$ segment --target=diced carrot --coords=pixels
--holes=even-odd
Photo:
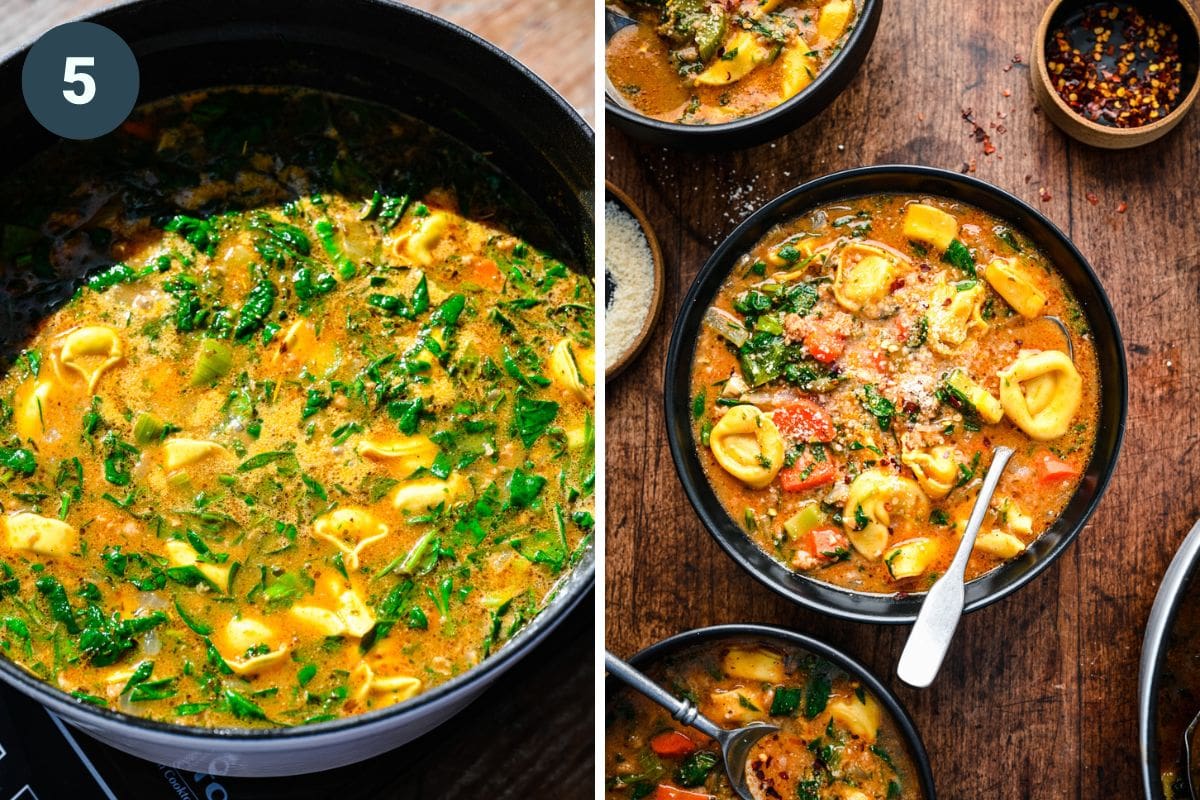
[[[815,528],[810,533],[811,540],[810,544],[812,552],[819,556],[832,557],[840,551],[847,549],[848,545],[848,539],[842,532],[832,528]]]
[[[1049,452],[1043,452],[1036,460],[1038,467],[1039,481],[1046,484],[1072,479],[1080,476],[1080,470],[1072,464],[1057,458]]]
[[[650,741],[650,747],[657,755],[670,758],[681,758],[690,754],[696,750],[696,744],[685,734],[676,730],[668,730],[655,735]]]
[[[475,257],[472,261],[472,272],[469,280],[483,288],[498,290],[503,287],[504,278],[495,262],[489,258]]]
[[[653,795],[651,800],[712,800],[712,795],[685,790],[664,784],[660,784]]]
[[[145,141],[152,141],[156,136],[156,131],[153,125],[147,122],[139,120],[127,120],[120,125],[122,131]]]
[[[804,344],[814,359],[823,364],[829,364],[837,360],[844,353],[845,345],[843,338],[837,333],[818,327],[808,333],[804,339]]]
[[[806,442],[829,442],[834,438],[835,432],[831,415],[815,402],[805,399],[801,399],[775,410],[772,415],[772,419],[779,430],[786,437]]]
[[[834,483],[838,474],[837,467],[828,459],[821,462],[815,462],[810,454],[806,451],[792,466],[782,469],[779,473],[780,484],[783,491],[796,492]]]
[[[874,350],[870,358],[872,365],[878,373],[887,373],[891,372],[891,363],[886,352],[882,350]]]

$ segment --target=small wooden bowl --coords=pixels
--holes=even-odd
[[[1200,79],[1197,74],[1200,63],[1200,19],[1186,0],[1171,0],[1166,3],[1135,3],[1170,25],[1179,36],[1179,54],[1183,64],[1183,85],[1190,84],[1180,105],[1160,120],[1147,125],[1131,128],[1116,128],[1091,121],[1073,111],[1060,96],[1051,82],[1045,56],[1045,47],[1052,30],[1060,25],[1067,16],[1085,6],[1093,4],[1096,0],[1053,0],[1045,11],[1034,38],[1031,62],[1031,81],[1035,96],[1049,119],[1068,135],[1088,145],[1109,149],[1125,149],[1141,146],[1160,138],[1182,121],[1200,94]]]
[[[636,220],[646,239],[652,256],[654,279],[654,287],[648,313],[637,336],[632,343],[605,372],[606,382],[613,379],[629,365],[645,346],[660,314],[662,306],[664,279],[664,265],[660,246],[645,214],[631,199],[626,193],[617,187],[611,181],[606,181],[606,200],[614,200],[624,207]],[[607,297],[604,305],[607,309]]]

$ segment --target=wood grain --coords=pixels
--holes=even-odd
[[[898,690],[923,733],[943,798],[1132,798],[1140,796],[1134,705],[1142,630],[1161,575],[1179,542],[1198,515],[1200,332],[1196,312],[1200,283],[1200,230],[1197,226],[1200,115],[1192,114],[1175,130],[1148,148],[1120,153],[1092,150],[1065,137],[1042,117],[1031,94],[1027,64],[1042,3],[1031,0],[963,5],[950,0],[903,3],[886,2],[876,43],[860,74],[818,119],[784,139],[745,152],[690,156],[635,143],[608,126],[606,176],[640,203],[655,225],[667,263],[666,304],[655,340],[634,365],[608,387],[607,642],[621,656],[684,629],[724,622],[762,622],[781,625],[825,639],[867,662],[891,685],[907,629],[845,623],[800,609],[759,584],[727,558],[699,523],[682,492],[668,453],[662,405],[662,374],[670,329],[687,287],[715,246],[749,212],[786,189],[830,171],[868,164],[906,162],[956,169],[974,166],[974,173],[1032,203],[1069,234],[1096,268],[1116,308],[1129,356],[1131,395],[1128,434],[1115,478],[1093,521],[1057,563],[1014,597],[965,617],[943,674],[930,691]],[[969,110],[997,147],[986,157],[963,113]]]
[[[594,784],[593,753],[594,710],[593,705],[594,599],[589,595],[545,643],[508,673],[467,710],[433,734],[392,752],[396,773],[378,795],[414,798],[474,797],[513,800],[545,796],[550,786],[556,798],[590,798]],[[588,0],[551,0],[534,8],[507,0],[417,0],[411,3],[458,23],[513,54],[567,98],[590,123],[593,119],[593,8]],[[16,47],[58,23],[108,4],[97,0],[0,0],[0,52]]]

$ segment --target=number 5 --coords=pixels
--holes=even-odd
[[[68,84],[80,84],[80,88],[76,90],[63,89],[63,96],[69,102],[75,105],[85,105],[92,101],[96,93],[96,86],[94,78],[89,74],[76,71],[78,67],[92,67],[96,64],[94,57],[66,57],[64,72],[64,82]]]

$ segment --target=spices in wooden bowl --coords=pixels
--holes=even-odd
[[[1200,23],[1191,7],[1183,0],[1164,3],[1058,0],[1047,8],[1034,43],[1032,78],[1036,95],[1049,119],[1070,135],[1084,143],[1106,148],[1125,148],[1145,144],[1166,133],[1180,121],[1197,97],[1197,62],[1200,51]]]
[[[1101,2],[1082,8],[1052,32],[1046,44],[1047,66],[1056,91],[1073,111],[1095,122],[1122,128],[1142,126],[1163,118],[1179,105],[1183,67],[1179,54],[1179,35],[1170,25],[1129,4]]]

